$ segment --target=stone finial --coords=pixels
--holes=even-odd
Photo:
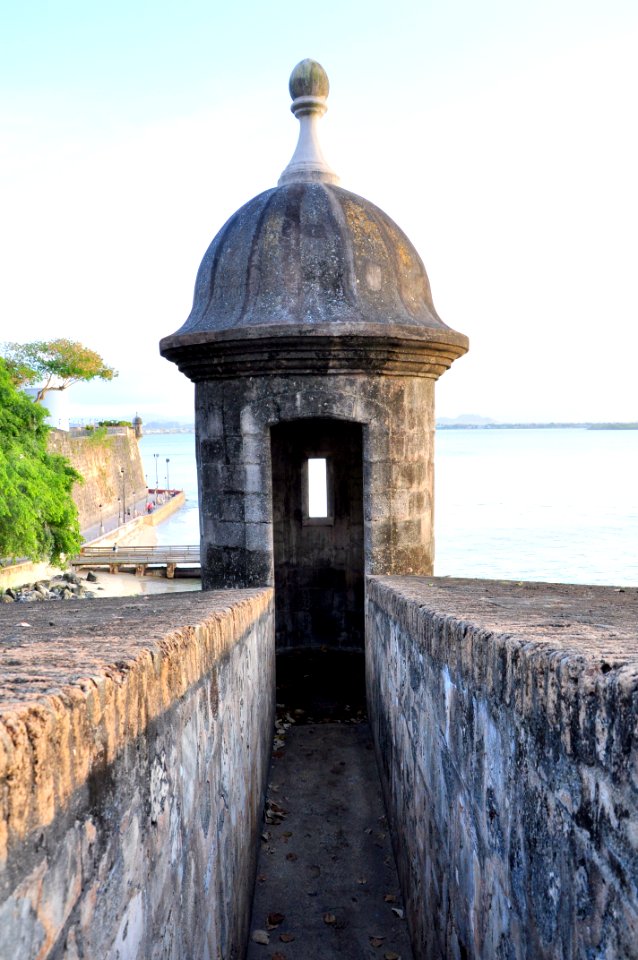
[[[292,99],[291,111],[299,119],[300,127],[298,143],[292,158],[279,180],[279,185],[295,182],[320,182],[337,184],[340,180],[324,159],[317,133],[317,122],[327,110],[326,102],[329,91],[329,82],[326,72],[318,62],[306,58],[293,69],[289,83],[289,88]]]

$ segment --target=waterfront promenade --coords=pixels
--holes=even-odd
[[[128,521],[122,524],[121,519],[121,514],[119,513],[114,515],[108,516],[101,521],[92,524],[81,531],[84,541],[88,543],[98,539],[107,534],[109,534],[116,530],[125,528]],[[131,514],[130,520],[135,519],[146,512],[148,497],[136,501],[130,506]]]
[[[183,491],[150,488],[144,498],[136,500],[126,508],[126,521],[121,523],[121,513],[106,517],[82,531],[82,536],[85,544],[108,545],[121,542],[134,543],[146,546],[152,546],[157,542],[153,528],[177,511],[185,503],[185,496]],[[153,510],[149,512],[147,508],[150,502],[153,506]]]

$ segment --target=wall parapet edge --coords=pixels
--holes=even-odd
[[[91,601],[65,611],[67,623],[56,628],[50,604],[29,610],[29,627],[19,626],[17,612],[0,611],[0,636],[17,639],[13,646],[0,645],[0,665],[4,667],[0,706],[0,956],[6,943],[21,945],[10,953],[17,960],[61,954],[76,957],[115,956],[128,935],[123,956],[149,957],[163,938],[182,945],[180,955],[203,955],[204,943],[240,957],[245,933],[241,902],[229,906],[223,890],[229,885],[248,886],[248,904],[270,752],[274,706],[274,629],[270,589]],[[204,898],[214,904],[199,926],[190,921]],[[219,875],[210,892],[206,874],[212,857]],[[178,903],[168,903],[178,882],[183,890]]]
[[[548,956],[563,958],[591,955],[637,957],[638,949],[638,590],[430,578],[372,577],[367,582],[367,678],[369,706],[416,957],[526,958]]]

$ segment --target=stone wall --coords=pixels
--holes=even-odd
[[[28,624],[14,607],[0,609],[0,957],[15,960],[157,960],[190,957],[231,960],[243,957],[274,719],[274,634],[271,590],[251,590],[222,594],[169,595],[57,605],[29,605]]]
[[[104,437],[101,441],[90,435],[74,436],[63,431],[53,430],[49,437],[49,450],[67,457],[73,466],[84,477],[84,483],[75,483],[73,490],[73,498],[78,508],[80,527],[83,530],[100,521],[99,504],[103,505],[102,514],[104,518],[118,513],[118,498],[122,498],[122,467],[124,471],[124,490],[127,504],[131,509],[135,501],[146,497],[147,486],[137,441],[133,429],[124,429]]]
[[[255,376],[196,383],[196,417],[199,496],[202,537],[202,581],[205,588],[269,585],[274,583],[271,427],[282,422],[315,418],[333,418],[363,425],[363,508],[365,572],[375,574],[426,573],[432,569],[432,506],[434,420],[433,410],[434,380],[417,376],[380,376],[373,372],[366,375],[296,376]]]
[[[638,590],[413,578],[373,578],[367,583],[367,672],[368,700],[416,958],[482,958],[492,960],[595,958],[627,960],[638,956]]]
[[[45,580],[51,576],[54,570],[58,570],[46,562],[35,563],[28,561],[18,563],[7,566],[0,566],[0,592],[16,586],[21,586],[27,583],[33,583],[39,580]]]

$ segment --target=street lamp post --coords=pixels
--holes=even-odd
[[[126,510],[125,487],[125,474],[124,469],[122,466],[120,469],[122,480],[122,522],[125,523],[126,521]]]
[[[103,504],[101,503],[99,504],[100,518],[100,525],[99,529],[100,535],[104,534],[103,513],[102,514],[103,508]]]
[[[153,454],[155,461],[156,476],[155,499],[155,504],[157,507],[158,499],[158,488],[159,484],[158,479],[158,466],[159,454]]]
[[[167,492],[170,491],[169,471],[169,467],[170,459],[166,457],[166,476]]]

